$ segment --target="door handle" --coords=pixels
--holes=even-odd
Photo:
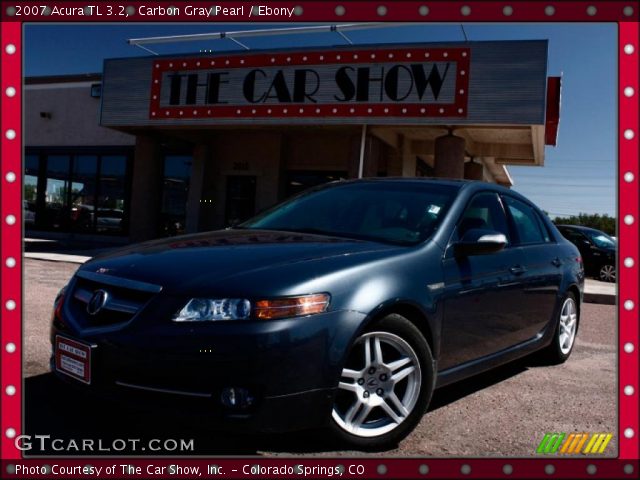
[[[509,271],[514,275],[520,275],[526,272],[526,268],[524,266],[518,265],[516,265],[511,267],[510,266]]]
[[[559,267],[563,264],[562,260],[560,258],[556,257],[556,258],[551,261],[553,262],[551,262],[554,266]]]

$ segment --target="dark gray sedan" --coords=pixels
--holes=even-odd
[[[51,339],[53,346],[52,367],[59,377],[93,391],[126,399],[211,416],[213,427],[278,431],[324,426],[355,448],[382,448],[394,445],[414,429],[426,410],[434,389],[539,350],[552,362],[564,362],[571,353],[578,328],[584,276],[580,253],[531,202],[513,191],[489,183],[422,179],[368,179],[333,183],[307,191],[235,228],[144,243],[106,254],[83,265],[55,301]]]

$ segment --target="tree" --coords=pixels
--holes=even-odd
[[[579,213],[580,214],[568,217],[557,217],[552,220],[554,224],[580,225],[600,230],[610,235],[616,235],[616,219],[607,215]]]

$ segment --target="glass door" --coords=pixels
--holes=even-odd
[[[122,234],[126,232],[125,219],[126,185],[127,157],[123,155],[105,155],[101,157],[100,168],[100,182],[98,187],[96,219],[96,232],[108,234]]]
[[[227,176],[226,203],[226,209],[225,222],[227,226],[235,225],[253,216],[255,212],[256,176]]]

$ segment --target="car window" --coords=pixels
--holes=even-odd
[[[458,224],[457,231],[458,239],[462,238],[468,230],[476,228],[493,230],[505,234],[508,240],[509,234],[505,213],[497,194],[492,192],[487,192],[476,195],[468,205]]]
[[[533,244],[545,242],[545,236],[541,228],[540,222],[533,208],[526,204],[509,196],[505,196],[504,200],[513,222],[517,238],[517,244],[522,245]]]
[[[546,243],[550,243],[552,241],[552,237],[548,227],[539,213],[534,211],[535,216],[538,222],[543,235],[543,238]]]
[[[577,245],[583,243],[587,240],[585,236],[581,233],[572,229],[562,228],[559,229],[563,236],[573,243]]]
[[[588,231],[587,235],[596,246],[600,248],[616,248],[616,243],[614,239],[607,235],[603,232],[592,231]]]
[[[420,184],[405,182],[370,182],[354,183],[335,184],[334,186],[311,190],[284,203],[242,224],[237,228],[265,229],[314,233],[410,245],[420,243],[433,235],[444,217],[458,190],[459,186],[441,185],[425,182]]]

